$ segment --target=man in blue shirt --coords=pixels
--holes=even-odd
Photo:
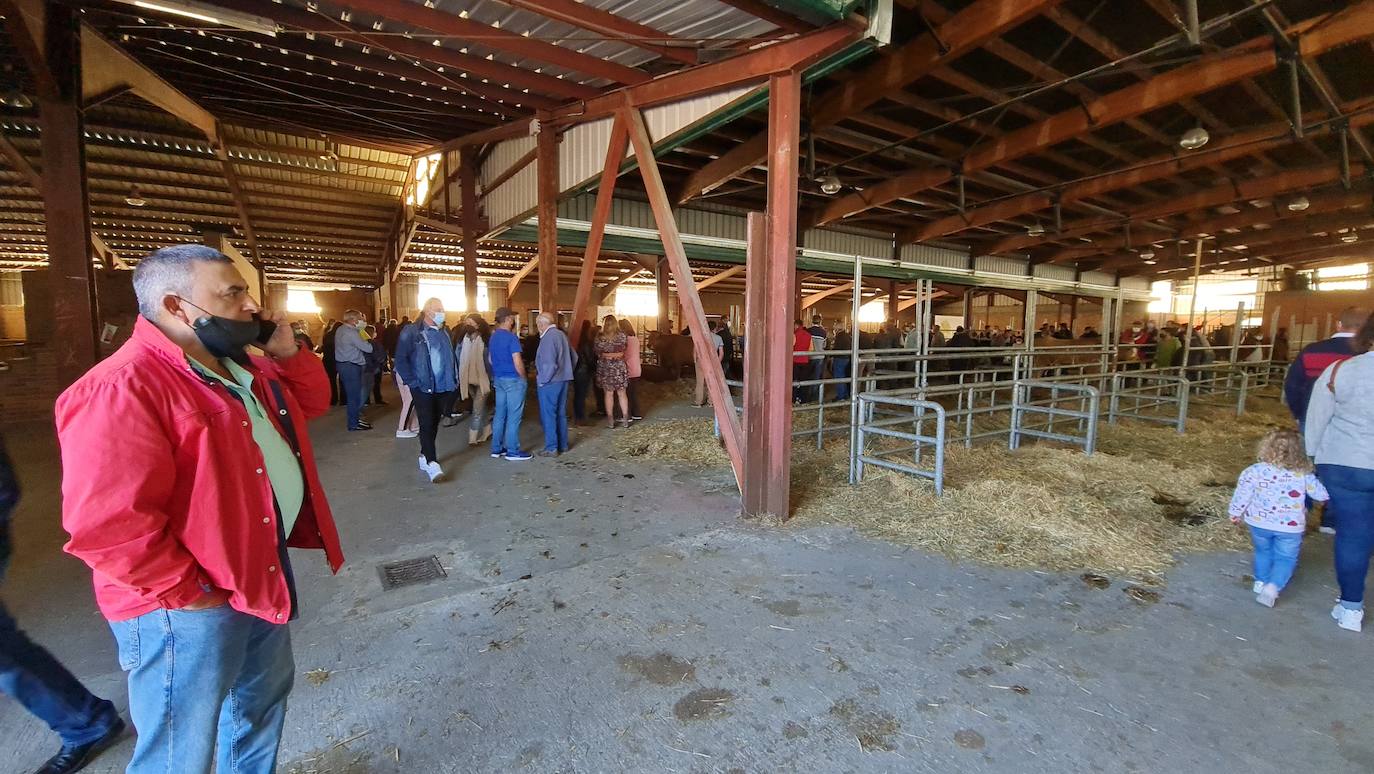
[[[535,359],[536,365],[536,381],[541,423],[544,432],[545,446],[538,456],[545,457],[555,457],[569,449],[567,407],[568,384],[573,378],[573,359],[567,336],[555,325],[551,313],[539,313],[536,323],[540,340]]]
[[[492,427],[491,457],[523,462],[531,458],[530,454],[521,450],[519,444],[519,429],[522,417],[527,386],[521,342],[514,332],[516,321],[515,313],[507,307],[501,307],[496,312],[495,319],[496,325],[488,345],[492,368],[495,396],[495,408]]]

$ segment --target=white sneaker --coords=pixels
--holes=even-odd
[[[426,458],[421,454],[418,458],[418,463],[419,469],[423,472],[428,472],[428,462]]]
[[[1317,529],[1319,533],[1329,535],[1335,535],[1336,531],[1333,527],[1325,526],[1321,526]]]
[[[402,439],[414,438],[418,436],[418,431],[406,430],[398,430],[395,435],[396,438],[404,438]]]
[[[444,473],[438,462],[429,462],[426,468],[431,484],[442,480]]]
[[[1357,610],[1352,610],[1345,607],[1338,602],[1333,609],[1331,614],[1333,619],[1336,620],[1340,628],[1356,632],[1360,632],[1362,628],[1362,621],[1364,614],[1363,609]]]
[[[1260,604],[1270,608],[1274,607],[1279,591],[1278,587],[1274,584],[1266,582],[1256,596],[1256,601]]]
[[[1252,594],[1259,594],[1263,588],[1264,582],[1259,580],[1255,580],[1252,587]]]

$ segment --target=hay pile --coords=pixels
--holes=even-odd
[[[1054,444],[1033,444],[1013,453],[994,442],[968,449],[955,445],[947,448],[945,497],[936,497],[930,482],[870,467],[860,487],[847,486],[847,439],[834,437],[819,451],[801,439],[794,445],[792,488],[795,525],[826,524],[851,526],[867,535],[936,552],[954,559],[967,559],[1003,566],[1061,571],[1082,570],[1143,580],[1158,580],[1180,553],[1246,549],[1249,539],[1226,519],[1226,508],[1237,473],[1253,461],[1254,444],[1272,426],[1292,426],[1286,412],[1275,400],[1255,400],[1250,413],[1240,418],[1224,411],[1198,410],[1182,437],[1166,426],[1132,422],[1100,427],[1099,452],[1090,457]],[[616,439],[620,453],[709,467],[729,466],[707,419],[644,423]]]

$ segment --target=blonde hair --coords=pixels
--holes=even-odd
[[[1302,436],[1297,431],[1276,429],[1271,431],[1260,441],[1257,454],[1259,461],[1293,472],[1305,474],[1313,472],[1313,466],[1306,452]]]

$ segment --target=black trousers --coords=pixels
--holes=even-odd
[[[412,388],[412,399],[420,427],[419,436],[421,453],[428,462],[437,461],[436,440],[440,419],[447,414],[454,401],[456,392],[426,393]]]
[[[325,361],[324,366],[329,379],[331,392],[331,405],[337,405],[341,404],[340,395],[339,383],[336,366],[334,361]]]

